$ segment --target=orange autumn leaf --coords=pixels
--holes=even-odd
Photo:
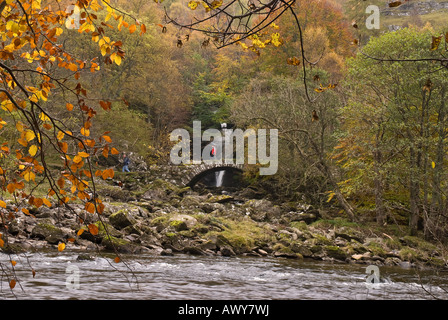
[[[89,154],[85,152],[78,152],[78,156],[85,158],[89,157]]]
[[[87,137],[88,136],[90,136],[90,130],[85,128],[86,127],[82,127],[80,131],[81,134]]]
[[[65,142],[59,142],[58,144],[60,148],[63,153],[67,153],[68,149],[68,144]]]
[[[9,282],[9,285],[10,289],[14,289],[15,285],[16,285],[16,281],[17,280],[13,279]]]
[[[65,243],[59,243],[58,247],[58,251],[61,252],[65,249]]]
[[[86,211],[87,211],[92,214],[95,212],[95,205],[91,202],[87,202],[85,206]]]
[[[108,158],[109,151],[109,147],[107,146],[106,145],[103,149],[102,154],[105,158]]]
[[[63,177],[60,177],[57,181],[58,186],[61,188],[63,188],[65,184],[65,181]]]
[[[35,198],[33,202],[33,205],[37,207],[38,208],[42,206],[44,202],[43,203],[43,199],[39,198]]]
[[[100,101],[100,105],[105,111],[109,111],[111,108],[111,102],[109,101]]]
[[[109,178],[113,178],[114,176],[114,171],[111,167],[110,169],[105,169],[102,173],[101,177],[105,180]]]
[[[139,34],[143,34],[146,33],[147,29],[146,31],[146,27],[145,24],[142,24],[141,27],[141,33]]]
[[[42,200],[44,204],[48,207],[51,207],[52,205],[50,201],[48,199],[44,198]]]
[[[94,224],[89,224],[88,226],[89,232],[93,235],[97,235],[99,231],[98,227]]]

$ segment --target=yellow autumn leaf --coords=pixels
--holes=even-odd
[[[281,38],[279,33],[273,33],[271,36],[271,41],[272,39],[271,43],[275,46],[278,47],[283,44],[283,40]]]
[[[191,10],[195,10],[197,7],[199,3],[198,1],[189,1],[188,6]]]
[[[437,50],[441,42],[443,36],[442,35],[437,37],[433,36],[432,37],[431,49],[432,51]]]
[[[42,111],[39,117],[42,121],[50,121],[50,118],[44,113]]]
[[[433,160],[431,164],[432,168],[435,168],[435,162]]]
[[[50,201],[48,199],[44,198],[42,200],[44,204],[48,207],[51,207],[52,205]]]
[[[16,124],[16,127],[17,131],[22,132],[24,130],[23,123],[20,121],[19,120]]]
[[[6,203],[2,200],[0,200],[0,207],[5,208],[6,208]]]
[[[77,155],[73,158],[73,162],[76,163],[80,163],[82,161],[82,157],[78,155]]]
[[[30,181],[31,180],[35,181],[35,176],[34,172],[30,171],[26,171],[23,175],[23,177],[26,181]]]
[[[65,244],[63,243],[59,243],[58,247],[58,251],[61,252],[65,249]]]
[[[34,139],[35,137],[35,135],[33,131],[29,130],[28,129],[25,133],[25,136],[24,136],[27,142],[28,140],[28,142]]]
[[[212,9],[216,9],[220,7],[222,5],[223,1],[221,0],[214,0],[211,4]]]
[[[60,140],[62,140],[64,137],[65,135],[66,134],[61,131],[59,131],[57,135],[57,139]]]
[[[29,151],[28,149],[30,155],[33,156],[35,156],[38,150],[38,147],[36,145],[32,145],[29,149]]]
[[[89,154],[85,152],[78,152],[78,156],[85,158],[89,157]]]
[[[121,56],[117,55],[116,55],[114,59],[114,62],[118,65],[120,65],[122,61],[122,60]]]
[[[287,64],[297,66],[299,66],[301,62],[300,61],[298,58],[294,56],[295,57],[290,58],[287,58]]]
[[[85,129],[83,126],[80,131],[82,135],[87,136],[91,135],[90,134],[90,130],[89,129]]]

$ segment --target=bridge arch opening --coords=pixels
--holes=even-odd
[[[217,187],[233,187],[231,188],[241,187],[242,181],[242,169],[233,167],[223,166],[219,166],[207,169],[197,174],[186,184],[191,187],[197,186],[201,186],[210,188]]]

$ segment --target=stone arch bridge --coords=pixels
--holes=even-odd
[[[181,187],[189,186],[192,187],[202,178],[209,173],[224,170],[240,172],[244,171],[244,165],[240,164],[210,163],[200,163],[202,164],[180,165],[154,165],[149,167],[147,171],[139,171],[131,173],[131,175],[136,175],[139,180],[147,178],[151,180],[158,179],[162,179]]]

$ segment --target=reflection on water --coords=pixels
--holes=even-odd
[[[431,294],[439,298],[448,298],[443,288],[448,288],[448,281],[445,274],[436,274],[432,271],[417,274],[415,270],[407,270],[398,268],[380,267],[381,283],[366,284],[366,265],[357,265],[335,264],[321,262],[252,257],[217,257],[180,255],[170,256],[155,256],[143,255],[127,257],[126,262],[117,264],[107,259],[99,257],[92,261],[76,261],[78,254],[74,252],[64,252],[64,254],[29,254],[25,260],[23,256],[12,258],[18,262],[14,269],[20,281],[14,290],[15,298],[6,284],[2,286],[2,298],[11,299],[195,299],[387,299],[432,299]],[[73,277],[73,270],[79,270],[79,287],[74,286]],[[8,259],[7,255],[1,255],[0,259],[4,265]],[[36,272],[36,277],[32,277],[30,265]]]

